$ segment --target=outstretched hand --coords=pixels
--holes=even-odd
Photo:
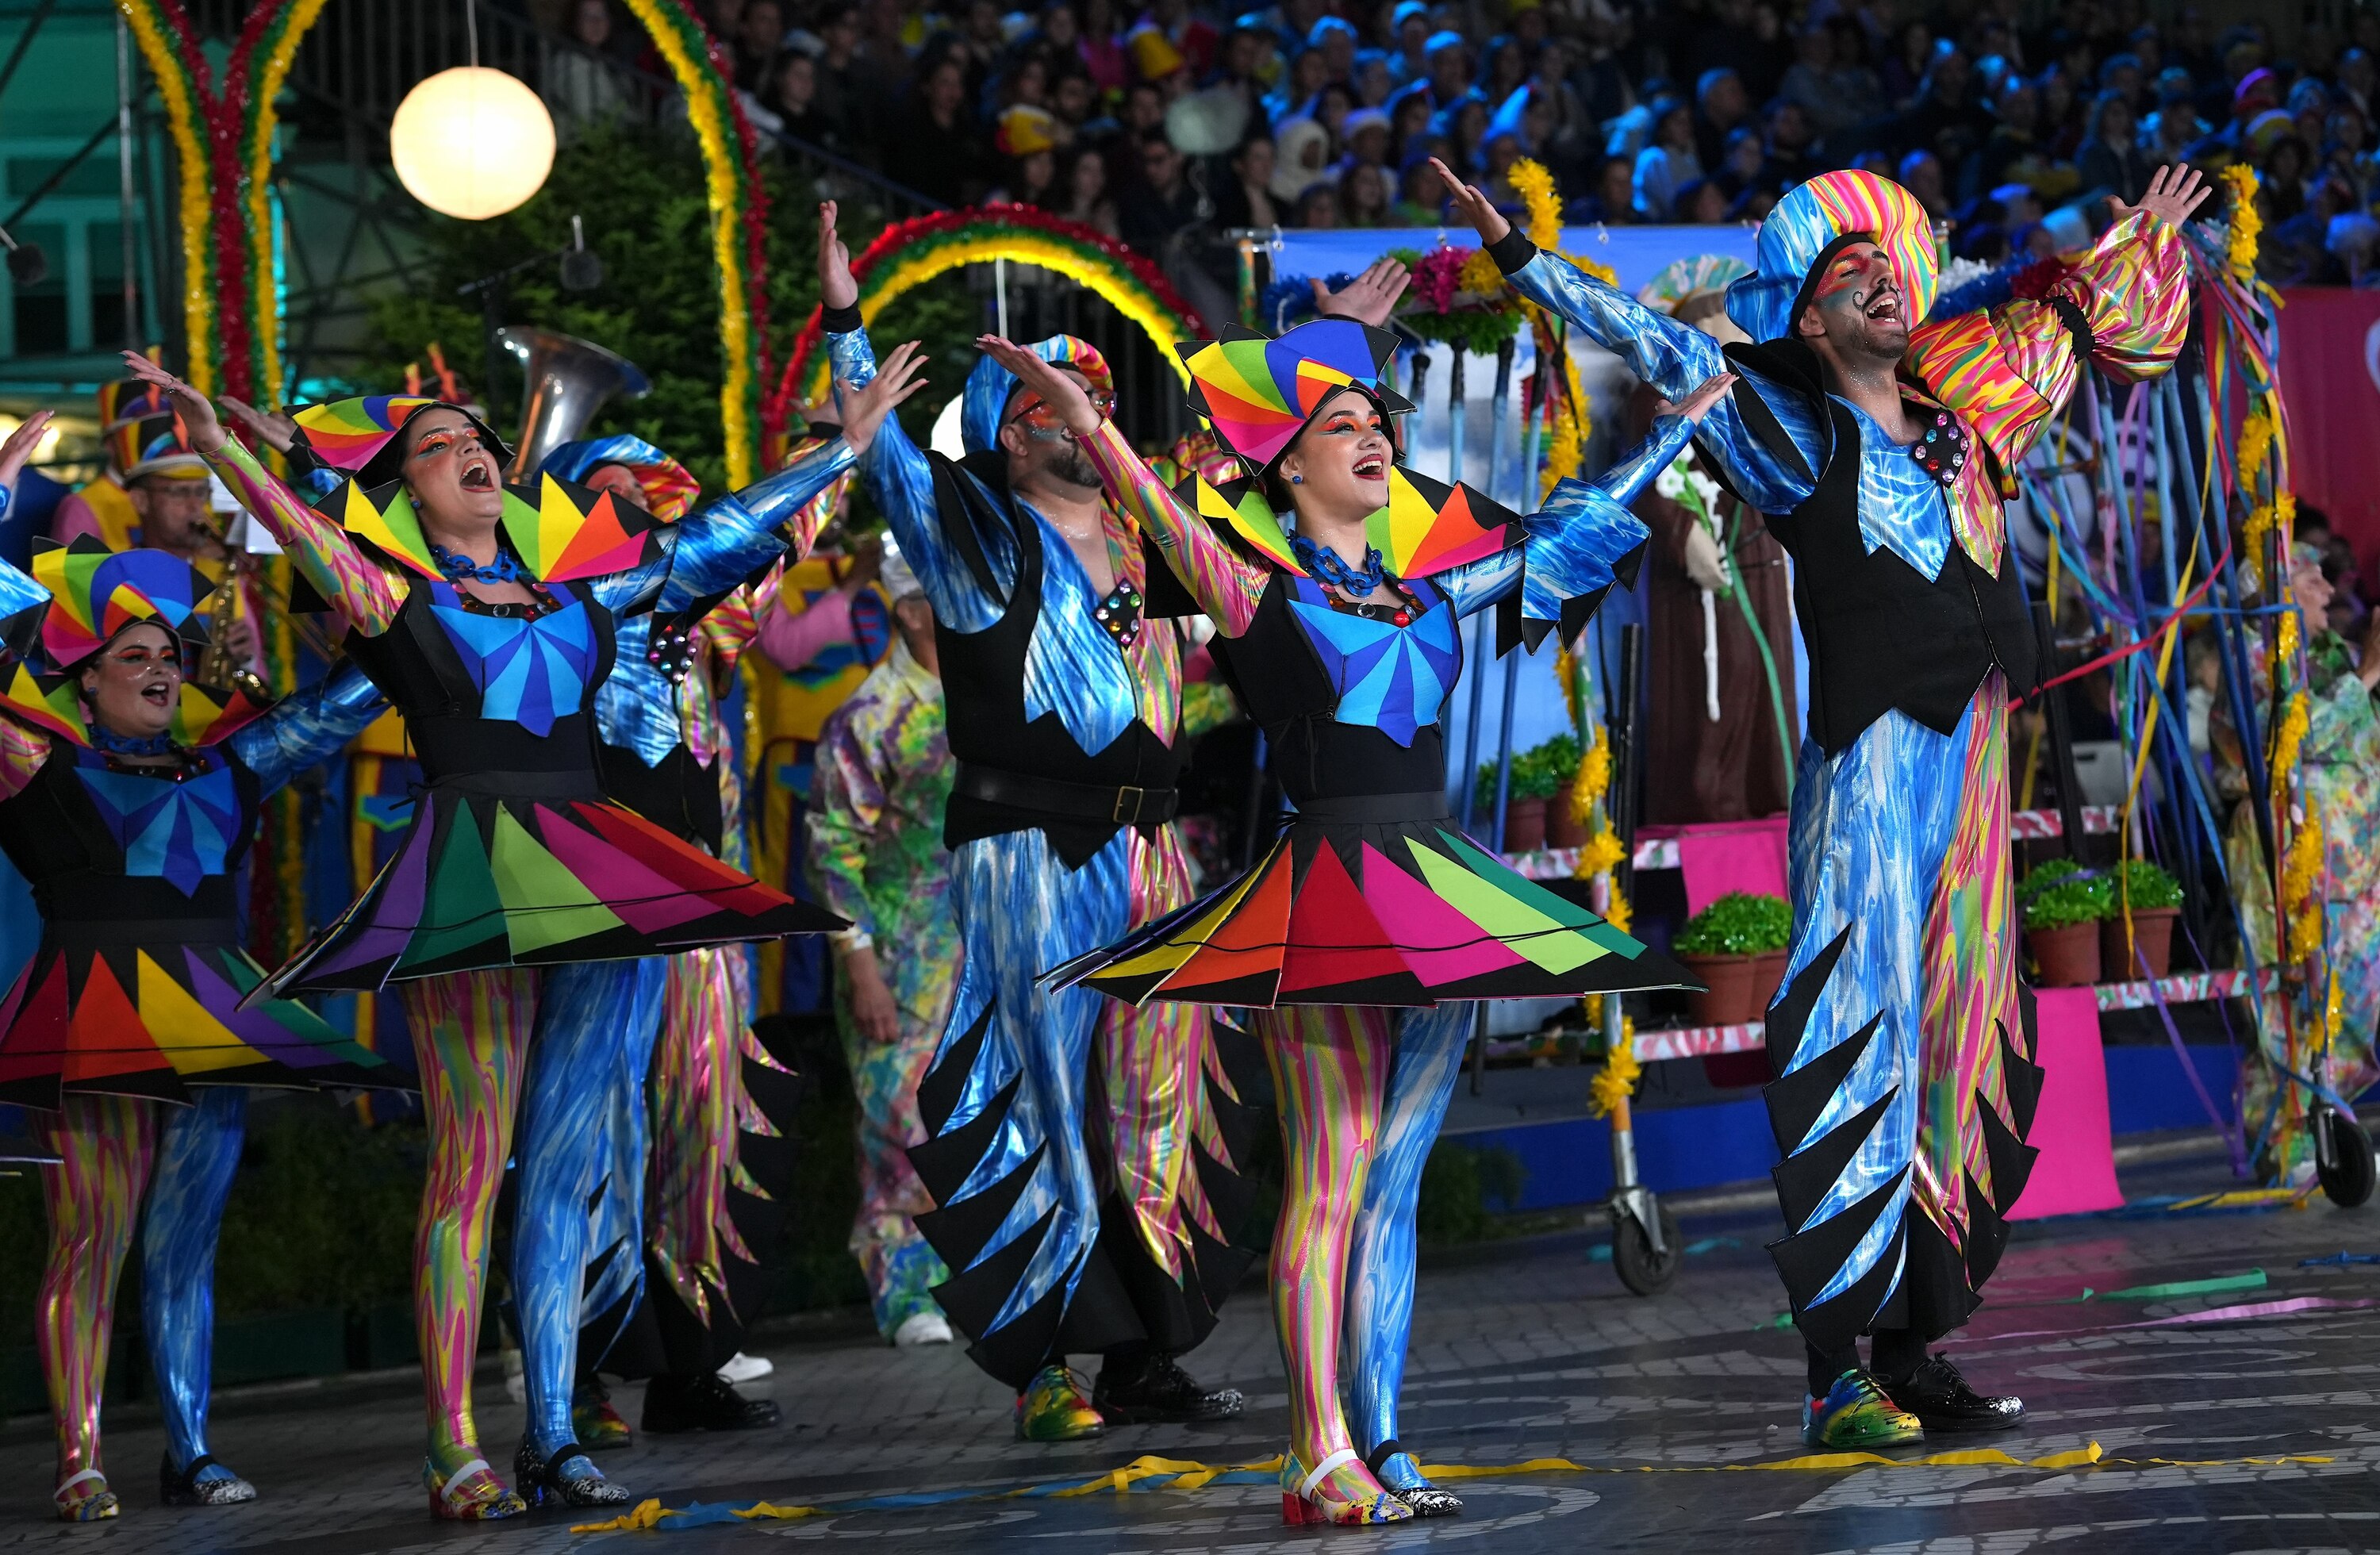
[[[857,287],[851,272],[849,253],[837,234],[838,204],[831,200],[819,205],[820,229],[818,261],[821,305],[830,310],[852,307],[857,302]]]
[[[1682,400],[1675,403],[1661,401],[1658,407],[1659,414],[1682,414],[1692,423],[1698,425],[1721,398],[1725,397],[1739,380],[1739,375],[1731,371],[1723,371],[1705,381]]]
[[[128,350],[121,354],[128,372],[132,378],[162,388],[174,401],[194,451],[203,455],[218,451],[228,439],[211,400],[142,353]]]
[[[1049,363],[1031,351],[998,335],[979,335],[976,345],[1017,378],[1020,386],[1038,398],[1066,428],[1080,437],[1096,432],[1103,419],[1080,382]]]
[[[1430,165],[1449,191],[1456,214],[1475,227],[1484,245],[1498,242],[1512,230],[1511,224],[1482,190],[1460,178],[1441,159],[1432,156]]]
[[[33,412],[0,443],[0,489],[12,493],[23,468],[36,450],[45,431],[54,418],[54,412],[43,409]]]
[[[285,413],[264,413],[234,397],[226,395],[220,402],[221,407],[228,412],[251,436],[283,454],[288,453],[294,446],[298,425]]]
[[[2200,173],[2184,163],[2160,166],[2138,204],[2130,206],[2118,200],[2110,200],[2110,219],[2118,223],[2136,212],[2145,212],[2179,228],[2212,193]]]
[[[921,371],[927,358],[920,342],[909,341],[895,348],[867,385],[842,383],[836,387],[843,418],[843,437],[855,456],[865,455],[890,412],[926,385]]]
[[[1338,291],[1329,290],[1318,277],[1312,281],[1318,312],[1323,316],[1353,319],[1376,328],[1383,327],[1410,283],[1407,266],[1392,258],[1381,258]]]

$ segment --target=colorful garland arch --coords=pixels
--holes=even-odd
[[[180,0],[116,0],[161,90],[180,164],[177,208],[185,271],[183,308],[190,381],[204,391],[270,400],[282,398],[280,294],[275,276],[271,182],[279,119],[275,104],[301,41],[320,18],[327,0],[264,0],[249,14],[227,63],[221,92]],[[758,170],[757,142],[711,39],[685,0],[627,0],[654,40],[686,99],[704,160],[721,291],[721,337],[725,358],[722,395],[723,444],[732,484],[755,480],[760,436],[760,386],[770,377],[764,251],[766,200]]]
[[[1031,207],[1002,205],[934,213],[889,226],[851,262],[863,319],[872,323],[883,308],[906,292],[955,268],[1003,259],[1046,268],[1074,279],[1107,301],[1151,338],[1186,384],[1188,375],[1172,348],[1180,342],[1208,337],[1192,309],[1151,261],[1090,227]],[[814,404],[825,394],[830,362],[817,350],[822,337],[820,310],[814,309],[798,337],[767,410],[770,426],[782,426],[797,395]]]

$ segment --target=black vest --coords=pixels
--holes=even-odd
[[[1442,722],[1417,726],[1411,746],[1401,746],[1376,726],[1338,722],[1339,693],[1292,608],[1288,577],[1275,570],[1245,633],[1213,638],[1208,647],[1229,685],[1266,736],[1269,769],[1292,801],[1303,808],[1318,799],[1442,792],[1447,777]],[[1441,592],[1423,579],[1411,584],[1434,608],[1444,608]],[[1457,653],[1463,641],[1458,626]]]
[[[1143,722],[1135,718],[1104,751],[1086,754],[1053,711],[1026,721],[1024,693],[1027,651],[1039,613],[1044,564],[1040,525],[1018,511],[1006,485],[1004,458],[993,454],[970,456],[962,466],[929,454],[941,529],[987,596],[997,598],[1000,590],[980,538],[986,528],[1007,531],[1017,548],[1016,577],[1002,617],[979,632],[959,633],[937,621],[936,632],[951,752],[959,762],[1025,777],[1088,785],[1170,790],[1177,785],[1181,763],[1175,752]],[[1016,831],[1041,830],[1068,867],[1080,867],[1120,830],[1116,822],[1050,816],[953,792],[946,808],[945,846]]]
[[[1895,709],[1937,733],[1951,734],[1984,678],[1997,667],[2014,696],[2027,694],[2038,684],[2037,643],[2019,559],[2012,546],[2006,548],[1998,577],[1974,563],[1953,534],[1939,575],[1929,580],[1888,547],[1868,552],[1858,520],[1861,430],[1852,413],[1826,392],[1822,365],[1809,347],[1791,340],[1761,346],[1730,345],[1726,354],[1773,383],[1803,395],[1826,415],[1827,443],[1812,495],[1789,513],[1767,515],[1767,526],[1794,559],[1794,602],[1810,664],[1808,734],[1828,757],[1839,753],[1887,711]],[[1747,427],[1789,466],[1801,468],[1805,460],[1754,391],[1736,397]]]
[[[256,834],[261,789],[255,775],[220,745],[204,751],[203,759],[212,771],[227,773],[235,816],[220,869],[207,872],[190,893],[160,876],[128,874],[126,849],[77,773],[81,753],[63,738],[53,736],[49,757],[23,789],[0,803],[0,848],[30,883],[48,942],[116,943],[147,942],[233,942],[237,939],[237,875]],[[168,775],[128,774],[132,784],[156,784],[161,794],[176,784]]]

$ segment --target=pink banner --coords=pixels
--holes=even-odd
[[[2014,1221],[2120,1208],[2124,1201],[2114,1169],[2106,1072],[2095,990],[2086,987],[2036,990],[2036,1061],[2045,1071],[2041,1099],[2029,1141],[2039,1152],[2025,1190],[2009,1217]]]
[[[2301,506],[2325,512],[2337,532],[2350,540],[2370,577],[2380,551],[2380,439],[2372,434],[2380,425],[2380,292],[2340,288],[2295,288],[2284,293],[2277,368],[2289,428],[2290,473]]]
[[[1688,912],[1696,912],[1731,891],[1787,897],[1788,820],[1784,816],[1738,822],[1645,828],[1640,835],[1639,852],[1650,842],[1674,839],[1678,866],[1682,871]]]

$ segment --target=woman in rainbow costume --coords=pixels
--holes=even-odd
[[[0,1099],[37,1107],[56,1165],[42,1172],[52,1239],[37,1305],[36,1340],[57,1432],[56,1513],[67,1522],[114,1518],[121,1505],[102,1467],[100,1417],[117,1282],[137,1219],[142,1225],[142,1319],[168,1439],[159,1483],[166,1505],[224,1505],[255,1499],[255,1488],[206,1452],[215,1240],[244,1136],[246,1087],[397,1085],[396,1072],[295,1003],[270,998],[242,1008],[265,974],[239,946],[235,875],[256,835],[261,802],[295,775],[336,753],[384,707],[369,680],[349,668],[269,709],[239,691],[186,682],[184,666],[205,643],[209,583],[180,558],[157,551],[115,552],[86,538],[36,555],[31,577],[0,563],[0,611],[10,660],[0,692],[0,846],[30,883],[43,920],[40,946],[0,1005]],[[0,450],[0,514],[47,417],[35,415]]]
[[[2018,980],[2011,897],[2006,711],[2038,682],[2034,626],[2000,507],[2014,468],[2089,364],[2122,383],[2161,374],[2182,346],[2191,302],[2180,225],[2204,197],[2197,174],[2169,167],[2043,296],[1929,320],[1937,283],[1933,226],[1917,200],[1895,183],[1856,170],[1826,173],[1791,191],[1759,229],[1756,271],[1730,285],[1726,309],[1750,342],[1726,346],[1533,248],[1480,193],[1437,167],[1515,290],[1572,322],[1666,394],[1732,363],[1744,387],[1701,429],[1699,443],[1795,559],[1797,610],[1811,662],[1810,717],[1792,790],[1791,885],[1796,922],[1786,979],[1768,1014],[1769,1114],[1783,1160],[1775,1174],[1788,1234],[1770,1246],[1809,1353],[1804,1437],[1828,1450],[1901,1443],[1936,1432],[2001,1428],[2023,1418],[2021,1399],[1979,1394],[1927,1342],[1966,1322],[1998,1257],[2034,1154],[2024,1143],[2039,1094],[2030,995]],[[1870,1366],[1862,1367],[1856,1340],[1873,1334]]]
[[[503,485],[504,443],[467,409],[424,399],[375,396],[311,408],[298,417],[313,456],[350,475],[317,512],[224,431],[208,399],[144,358],[127,356],[131,371],[170,391],[196,447],[290,553],[304,581],[346,619],[347,652],[399,710],[425,773],[424,788],[395,855],[360,898],[266,982],[270,993],[403,987],[432,1140],[418,1245],[417,1313],[430,1420],[424,1477],[433,1515],[468,1521],[514,1515],[527,1505],[480,1455],[469,1404],[490,1220],[507,1156],[545,967],[648,956],[836,927],[841,920],[769,889],[603,796],[591,708],[614,658],[616,623],[650,611],[659,649],[683,644],[687,625],[785,548],[775,527],[839,476],[910,384],[901,374],[849,395],[848,440],[821,448],[791,468],[667,526],[619,498],[542,478],[535,488]],[[584,1506],[625,1500],[569,1437],[566,1391],[561,1411],[534,1415],[513,1465],[527,1495]],[[516,1262],[514,1284],[525,1322],[577,1324],[583,1262]],[[594,1184],[604,1149],[601,1130],[577,1131],[578,1161],[555,1179]],[[524,1155],[561,1149],[536,1136],[564,1118],[532,1115]]]
[[[1418,1184],[1482,998],[1574,995],[1685,983],[1681,970],[1580,907],[1522,878],[1457,831],[1449,814],[1441,712],[1461,672],[1460,617],[1502,602],[1517,607],[1506,623],[1534,641],[1558,625],[1574,633],[1618,576],[1633,574],[1646,533],[1624,504],[1671,459],[1730,381],[1720,373],[1657,423],[1653,438],[1599,482],[1563,481],[1544,512],[1524,521],[1470,487],[1446,487],[1399,467],[1390,417],[1412,408],[1390,385],[1396,338],[1355,317],[1317,319],[1272,340],[1240,329],[1185,354],[1194,400],[1239,478],[1194,475],[1176,498],[1140,468],[1109,470],[1179,580],[1152,608],[1201,609],[1216,623],[1215,659],[1268,738],[1270,768],[1296,811],[1257,866],[1213,894],[1057,973],[1135,1005],[1160,1000],[1252,1007],[1274,1075],[1287,1168],[1271,1268],[1275,1316],[1290,1384],[1292,1445],[1281,1476],[1285,1521],[1361,1524],[1459,1512],[1460,1500],[1428,1483],[1397,1435],[1397,1404],[1412,1315]],[[1087,399],[1026,355],[998,342],[993,354],[1062,414],[1097,461],[1116,456]],[[1397,284],[1370,297],[1375,322],[1392,305]],[[1342,1346],[1352,1372],[1341,1402]]]

